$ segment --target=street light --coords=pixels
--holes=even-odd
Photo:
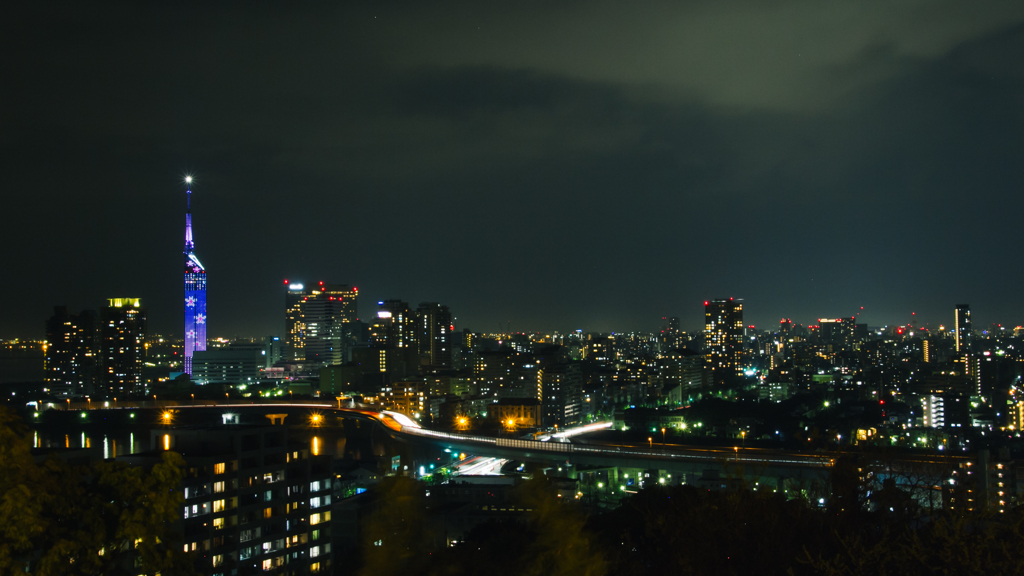
[[[648,438],[649,442],[649,446],[652,450],[653,448],[653,444],[652,437],[650,437]]]
[[[667,430],[663,427],[661,430],[663,437],[663,445],[667,444],[666,443],[665,437],[666,431]]]

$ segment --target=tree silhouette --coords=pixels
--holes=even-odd
[[[430,539],[425,530],[425,509],[423,484],[405,477],[387,477],[376,488],[376,507],[364,526],[363,551],[364,564],[359,573],[363,575],[383,576],[405,574],[416,574],[423,570],[427,560]]]
[[[116,462],[99,462],[77,468],[52,458],[37,466],[32,457],[24,425],[6,409],[0,408],[0,529],[3,537],[0,543],[0,574],[74,575],[155,573],[176,574],[193,574],[192,557],[183,551],[173,527],[184,501],[179,487],[183,474],[183,459],[177,453],[165,452],[161,462],[148,471]]]

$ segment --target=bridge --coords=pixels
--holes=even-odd
[[[380,426],[394,439],[405,443],[471,454],[540,464],[561,469],[568,473],[592,470],[634,470],[662,471],[677,478],[697,479],[705,477],[743,479],[752,485],[759,482],[780,486],[787,482],[823,484],[834,461],[830,456],[754,448],[682,446],[676,445],[649,446],[584,444],[571,441],[572,432],[566,431],[548,436],[546,441],[445,432],[425,429],[406,415],[348,401],[326,402],[318,400],[275,401],[199,400],[191,401],[149,400],[50,403],[45,408],[75,411],[158,409],[168,419],[174,413],[218,411],[224,416],[242,412],[262,412],[272,423],[283,422],[286,416],[301,414],[306,417],[324,419],[309,423],[315,426],[325,423],[328,415],[372,422]]]
[[[220,411],[222,416],[246,412],[259,412],[273,423],[282,422],[289,416],[310,419],[310,425],[315,427],[326,423],[329,414],[341,419],[353,419],[371,422],[395,440],[408,445],[538,464],[562,474],[600,485],[597,479],[614,486],[625,486],[638,476],[679,481],[713,488],[733,485],[737,481],[784,492],[797,489],[805,495],[826,493],[828,476],[838,457],[851,452],[811,453],[738,446],[643,445],[581,443],[571,440],[572,432],[538,436],[548,441],[506,437],[493,437],[425,429],[406,415],[348,401],[343,398],[334,403],[321,400],[270,401],[204,400],[187,401],[149,400],[50,403],[42,407],[58,410],[80,411],[86,418],[91,411],[157,409],[164,418],[176,413]],[[896,478],[913,478],[902,483],[913,486],[926,486],[929,491],[937,493],[952,471],[973,460],[972,455],[955,456],[949,455],[901,454],[884,461],[880,474]]]

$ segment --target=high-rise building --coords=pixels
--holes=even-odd
[[[702,358],[700,354],[687,349],[677,349],[663,354],[658,360],[659,372],[664,389],[668,390],[680,385],[684,391],[700,387],[702,383]]]
[[[659,349],[662,354],[669,353],[685,345],[684,335],[680,328],[680,321],[678,317],[663,317],[660,334],[658,339]]]
[[[66,306],[56,306],[53,315],[46,323],[47,338],[45,372],[45,381],[49,390],[59,393],[85,395],[94,393],[100,366],[100,327],[96,311],[84,311],[78,315],[70,315]]]
[[[784,318],[780,320],[779,333],[781,337],[786,338],[788,337],[790,333],[793,326],[791,319]]]
[[[304,285],[300,283],[290,283],[287,279],[283,282],[286,288],[285,301],[285,316],[286,324],[285,329],[286,339],[284,357],[290,361],[305,361],[305,324],[302,307],[303,300],[306,295]]]
[[[327,284],[321,281],[310,289],[304,297],[301,306],[305,330],[305,361],[327,365],[340,364],[348,361],[350,326],[356,321],[358,289],[347,285]]]
[[[668,330],[672,332],[680,332],[680,319],[677,317],[669,317],[668,319],[667,326]]]
[[[370,350],[378,357],[380,371],[388,373],[390,378],[401,377],[418,373],[419,367],[418,325],[416,315],[409,307],[408,303],[398,300],[378,301],[378,310],[369,331]]]
[[[452,364],[455,338],[453,334],[454,328],[452,315],[448,307],[433,302],[420,304],[417,310],[418,334],[417,340],[422,363],[434,369],[446,369],[451,368]]]
[[[968,304],[958,304],[955,309],[955,343],[957,352],[963,354],[971,352],[972,331],[971,327],[970,308]]]
[[[195,254],[191,222],[190,198],[191,194],[191,176],[185,179],[187,184],[186,199],[186,223],[184,255],[184,372],[191,374],[193,352],[206,350],[207,340],[207,307],[206,296],[207,282],[205,269]]]
[[[378,301],[377,317],[371,328],[371,343],[378,347],[407,348],[418,350],[416,315],[410,309],[408,303],[398,300]]]
[[[138,298],[108,298],[108,306],[100,310],[100,321],[101,359],[103,371],[102,384],[106,393],[115,396],[121,394],[140,394],[145,392],[142,372],[145,355],[146,313]]]
[[[542,421],[544,426],[568,426],[578,424],[583,416],[582,409],[582,372],[580,363],[556,364],[541,369],[537,373],[537,398],[540,404]]]
[[[286,279],[286,346],[285,357],[292,361],[302,361],[327,365],[344,363],[349,360],[358,306],[358,288],[339,284],[329,284],[322,281],[308,288],[300,283],[289,283]]]
[[[275,336],[268,336],[264,338],[264,352],[265,368],[271,367],[283,358],[283,343],[279,337]]]
[[[721,383],[727,378],[742,372],[741,358],[743,347],[743,305],[741,299],[728,298],[705,301],[705,368],[712,383]]]
[[[852,347],[855,337],[856,317],[849,317],[847,318],[819,318],[819,337],[824,344],[840,348],[845,348]]]
[[[954,332],[956,351],[961,360],[967,367],[966,373],[977,395],[981,395],[980,360],[972,354],[972,332],[970,308],[968,304],[958,304],[955,309],[955,325]]]

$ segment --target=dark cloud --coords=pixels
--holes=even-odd
[[[783,3],[649,4],[630,13],[610,4],[518,5],[501,13],[485,5],[353,5],[296,9],[269,5],[242,11],[224,4],[70,6],[7,20],[0,128],[12,249],[8,261],[18,280],[6,282],[0,296],[19,305],[0,317],[0,336],[38,335],[51,304],[92,307],[111,295],[143,296],[157,331],[177,330],[183,173],[196,175],[196,248],[210,270],[211,331],[219,335],[279,332],[283,277],[354,282],[369,301],[390,297],[448,302],[464,327],[489,331],[508,321],[520,329],[651,330],[665,314],[679,314],[688,328],[699,326],[704,298],[744,296],[752,323],[848,314],[865,305],[864,319],[873,324],[905,321],[912,310],[928,321],[948,323],[952,304],[971,301],[981,322],[1024,323],[1013,289],[1022,279],[1011,258],[1021,247],[1014,219],[1020,208],[1024,81],[1017,57],[1024,47],[1024,10],[1016,3],[955,4],[910,2],[884,6]]]

